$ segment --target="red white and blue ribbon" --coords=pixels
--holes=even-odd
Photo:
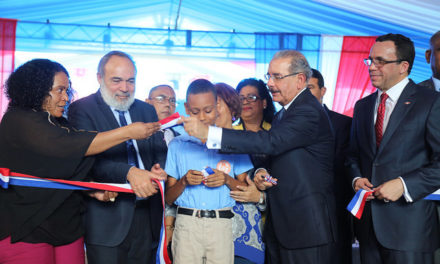
[[[211,167],[207,166],[201,170],[202,173],[204,177],[203,182],[203,184],[206,184],[207,177],[210,175],[215,174],[215,173]]]
[[[0,187],[7,189],[11,185],[44,188],[79,190],[103,190],[117,192],[134,193],[129,184],[102,183],[92,182],[71,181],[62,179],[44,178],[13,172],[6,168],[0,168]],[[159,246],[156,257],[156,264],[171,264],[168,254],[165,240],[166,238],[166,229],[164,228],[165,214],[165,210],[163,210],[162,225]],[[163,208],[165,207],[164,192],[164,181],[159,181],[155,179],[154,180],[159,187],[161,195]]]
[[[360,219],[362,215],[367,197],[374,192],[372,191],[367,191],[363,189],[362,189],[358,191],[350,202],[347,207],[347,210],[351,212],[356,218]]]
[[[351,212],[356,218],[360,219],[362,215],[367,197],[374,192],[372,191],[368,191],[361,189],[355,195],[347,207],[347,210]],[[426,200],[431,200],[440,201],[440,189],[435,192],[429,195],[424,198]]]
[[[277,181],[273,180],[275,179],[270,175],[265,175],[264,177],[264,181],[268,182],[274,185],[277,185]]]
[[[177,112],[168,117],[158,121],[161,123],[161,128],[162,130],[168,128],[172,127],[177,125],[178,120],[182,119],[181,118],[180,114]]]

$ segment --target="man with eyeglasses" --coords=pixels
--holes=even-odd
[[[426,60],[428,64],[430,64],[432,72],[432,77],[420,83],[419,84],[419,85],[426,86],[437,91],[440,91],[440,31],[438,31],[430,37],[430,47],[425,53]]]
[[[155,109],[159,119],[160,120],[168,117],[175,113],[176,107],[176,97],[174,89],[170,86],[165,84],[161,84],[151,88],[147,99],[144,101],[152,105]],[[165,222],[167,234],[166,242],[169,250],[168,249],[169,256],[171,256],[170,243],[171,242],[174,229],[174,225],[176,214],[176,205],[170,206],[167,203],[165,206]],[[172,139],[181,134],[174,128],[168,128],[161,131],[163,136],[163,140],[164,144],[160,147],[161,151],[166,155],[167,151],[167,147],[169,143]],[[152,225],[156,226],[155,231],[153,234],[155,242],[159,242],[161,219],[154,219]],[[154,253],[157,247],[157,246],[153,249]],[[157,210],[161,210],[161,208],[157,208]],[[150,263],[155,263],[154,261]],[[161,204],[158,205],[162,206]]]
[[[416,264],[433,263],[433,251],[439,247],[438,223],[435,202],[422,199],[440,187],[440,103],[439,94],[431,89],[417,85],[408,78],[414,61],[415,51],[413,42],[408,38],[399,34],[387,34],[377,38],[371,49],[369,58],[365,59],[372,85],[377,88],[376,92],[358,101],[355,106],[353,118],[350,152],[346,165],[353,179],[353,186],[356,191],[362,189],[374,192],[367,199],[362,218],[355,221],[355,233],[360,243],[361,262],[365,264],[382,263],[390,264],[399,263]]]
[[[268,214],[264,229],[266,245],[266,262],[271,264],[288,263],[334,263],[334,250],[336,238],[336,219],[333,166],[334,148],[334,138],[329,120],[322,106],[306,87],[311,75],[311,69],[304,55],[295,50],[284,50],[276,53],[270,63],[267,76],[269,89],[273,96],[273,100],[281,104],[284,108],[276,114],[271,130],[255,132],[224,129],[211,126],[207,127],[193,118],[184,118],[185,130],[191,135],[207,141],[208,148],[220,149],[224,152],[235,153],[266,154],[270,156],[269,171],[271,176],[277,178],[277,186],[256,177],[258,187],[263,190],[267,189]]]

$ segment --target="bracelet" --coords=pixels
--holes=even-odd
[[[264,203],[264,192],[260,191],[260,198],[258,203],[259,205],[263,205]]]
[[[174,226],[172,225],[166,225],[166,230],[174,230]]]

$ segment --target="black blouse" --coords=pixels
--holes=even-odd
[[[0,167],[9,169],[13,172],[22,173],[45,178],[56,178],[80,181],[84,180],[93,163],[93,158],[84,156],[96,133],[73,130],[64,118],[50,118],[48,113],[19,109],[9,109],[0,123]],[[15,186],[10,186],[6,190],[0,188],[0,240],[10,236],[12,242],[46,243],[56,246],[70,243],[83,236],[84,232],[81,220],[82,208],[82,193],[77,191]]]

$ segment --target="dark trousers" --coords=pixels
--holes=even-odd
[[[88,264],[128,264],[149,263],[151,254],[152,240],[150,224],[150,219],[147,208],[144,208],[144,205],[135,208],[135,211],[130,229],[126,237],[120,245],[113,247],[94,245],[86,243],[86,251]]]
[[[334,264],[334,257],[336,249],[335,243],[326,244],[321,246],[297,249],[289,249],[282,246],[276,238],[274,233],[273,228],[269,222],[267,222],[268,226],[265,231],[266,251],[265,262],[268,264]]]
[[[368,236],[364,238],[360,241],[360,256],[362,264],[403,264],[401,263],[410,264],[434,264],[434,254],[432,253],[420,252],[402,251],[390,249],[383,247],[378,241],[372,225],[371,216],[371,207],[365,207],[365,209],[370,211],[366,213],[365,211],[363,217],[370,217],[370,221],[366,221],[368,224],[364,228],[368,228]]]
[[[348,211],[345,206],[343,207],[338,207],[337,209],[338,216],[337,214],[338,233],[337,237],[336,246],[335,263],[342,264],[352,264],[352,250],[353,230],[352,226],[351,215]]]

